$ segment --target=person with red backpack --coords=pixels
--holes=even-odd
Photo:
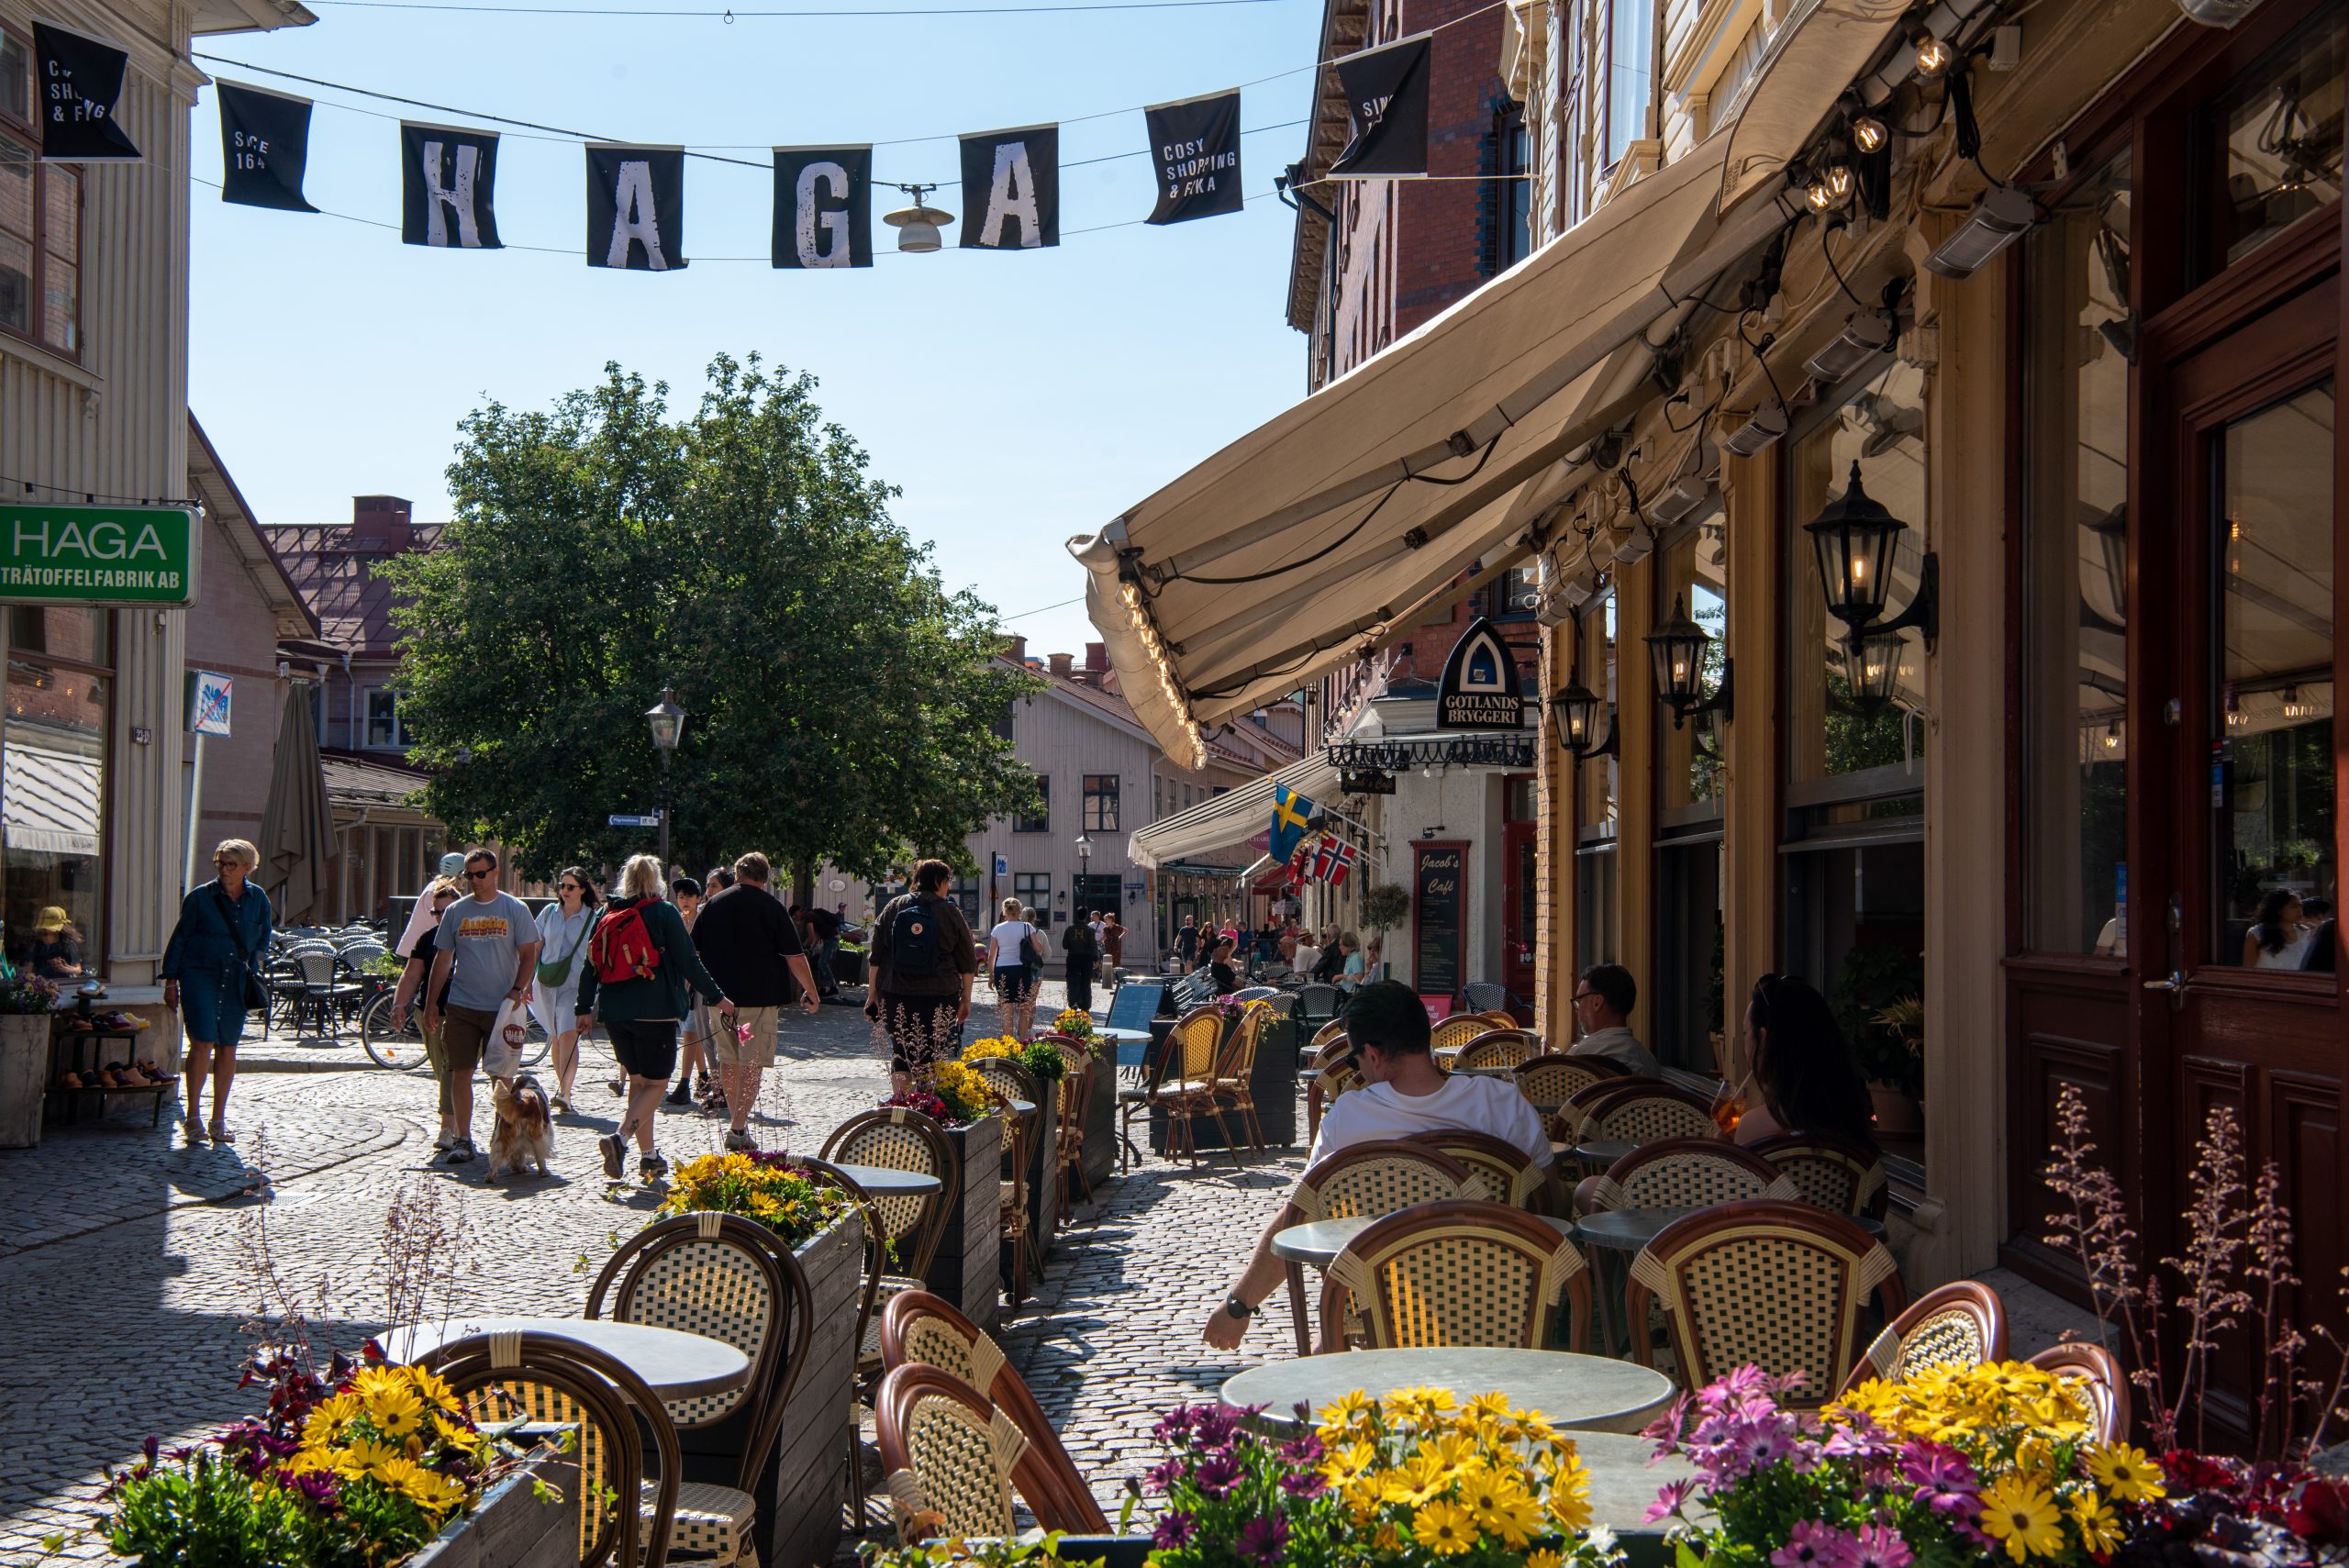
[[[945,862],[927,858],[914,865],[912,890],[890,901],[881,911],[869,938],[874,977],[865,1013],[886,1030],[891,1044],[894,1084],[900,1094],[909,1086],[911,1075],[940,1061],[958,1057],[961,1029],[969,1018],[974,980],[978,967],[977,943],[958,905],[942,895],[953,873]]]
[[[677,1059],[679,1023],[686,1017],[691,990],[718,1010],[722,1028],[734,1026],[734,1006],[704,966],[678,911],[662,897],[662,864],[651,855],[638,855],[627,861],[613,898],[588,941],[587,963],[580,981],[577,1020],[582,1033],[600,1018],[629,1083],[628,1109],[616,1130],[598,1139],[607,1177],[616,1181],[622,1176],[627,1141],[632,1132],[640,1152],[640,1174],[648,1182],[666,1176],[669,1166],[654,1147],[654,1121]]]

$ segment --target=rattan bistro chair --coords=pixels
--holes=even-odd
[[[1683,1386],[1696,1389],[1748,1362],[1775,1376],[1802,1371],[1808,1383],[1783,1396],[1788,1405],[1814,1407],[1826,1402],[1856,1362],[1862,1307],[1873,1293],[1888,1318],[1897,1318],[1907,1302],[1892,1254],[1852,1220],[1796,1200],[1753,1199],[1712,1207],[1668,1225],[1633,1261],[1626,1294],[1626,1322],[1645,1324],[1652,1306],[1662,1306]],[[1652,1366],[1654,1353],[1647,1334],[1631,1335],[1633,1359]]]
[[[1346,1033],[1345,1020],[1341,1010],[1319,1025],[1308,1040],[1307,1050],[1309,1054],[1318,1055],[1328,1043]]]
[[[1512,1027],[1493,1029],[1475,1038],[1464,1049],[1454,1063],[1454,1069],[1506,1067],[1513,1070],[1539,1051],[1541,1041],[1530,1031]]]
[[[1465,1046],[1481,1036],[1494,1031],[1497,1026],[1481,1014],[1454,1014],[1436,1023],[1431,1030],[1430,1050],[1436,1051]]]
[[[1044,1527],[1090,1536],[1114,1533],[1090,1489],[1080,1482],[1072,1489],[1060,1485],[1079,1473],[1027,1385],[994,1340],[947,1302],[927,1292],[908,1292],[894,1299],[883,1318],[882,1344],[885,1365],[890,1372],[906,1363],[925,1364],[953,1376],[1008,1417],[1025,1439],[1043,1453],[1045,1478],[1055,1483],[1048,1511],[1045,1498],[1030,1502]]]
[[[894,1242],[902,1273],[881,1274],[866,1306],[859,1352],[860,1377],[878,1374],[877,1314],[891,1296],[904,1289],[918,1288],[946,1229],[952,1203],[962,1189],[961,1160],[941,1129],[927,1117],[900,1106],[859,1114],[838,1127],[823,1144],[822,1158],[828,1162],[911,1171],[940,1177],[940,1188],[926,1194],[870,1198],[874,1245],[885,1249]]]
[[[2118,1359],[2103,1346],[2086,1341],[2067,1340],[2050,1347],[2030,1358],[2030,1364],[2054,1374],[2089,1407],[2092,1437],[2097,1442],[2110,1443],[2127,1435],[2131,1425],[2131,1404],[2127,1382]]]
[[[1326,1273],[1321,1307],[1322,1351],[1342,1351],[1348,1311],[1358,1310],[1371,1348],[1482,1347],[1548,1349],[1562,1303],[1569,1311],[1570,1349],[1582,1351],[1587,1339],[1592,1307],[1586,1261],[1573,1243],[1552,1224],[1515,1207],[1486,1201],[1457,1200],[1419,1205],[1380,1219],[1353,1238],[1332,1261]]]
[[[627,1364],[575,1340],[539,1333],[505,1332],[458,1339],[437,1348],[419,1363],[445,1379],[479,1424],[525,1422],[522,1431],[575,1433],[573,1451],[578,1462],[579,1559],[582,1568],[629,1568],[666,1562],[682,1463],[676,1435],[660,1399]],[[658,1466],[657,1481],[644,1481],[646,1433],[650,1433]]]
[[[1888,1185],[1880,1155],[1865,1146],[1827,1135],[1789,1134],[1760,1140],[1748,1147],[1793,1177],[1807,1202],[1837,1214],[1882,1218],[1888,1202]]]
[[[1799,1200],[1800,1193],[1791,1177],[1750,1151],[1715,1137],[1668,1140],[1639,1148],[1612,1163],[1605,1173],[1582,1179],[1574,1191],[1575,1212],[1578,1215],[1621,1209],[1705,1207],[1758,1197]]]
[[[1920,1371],[1942,1365],[1975,1365],[2005,1359],[2007,1332],[2002,1304],[1995,1291],[1977,1282],[1965,1279],[1940,1286],[1913,1302],[1872,1341],[1837,1391],[1840,1396],[1870,1378],[1902,1380]]]
[[[1167,1062],[1163,1078],[1150,1095],[1148,1109],[1164,1113],[1168,1119],[1168,1154],[1180,1151],[1195,1168],[1198,1161],[1193,1126],[1199,1116],[1211,1116],[1236,1166],[1241,1163],[1239,1143],[1232,1138],[1216,1091],[1229,1019],[1225,1009],[1213,1004],[1193,1009],[1174,1024],[1166,1041]]]
[[[1056,1142],[1046,1165],[1047,1179],[1059,1183],[1058,1222],[1063,1226],[1072,1225],[1074,1204],[1080,1186],[1086,1204],[1096,1199],[1085,1169],[1085,1118],[1097,1073],[1103,1070],[1101,1059],[1088,1051],[1079,1059],[1070,1060],[1056,1087],[1060,1096]]]
[[[1342,1095],[1364,1087],[1367,1082],[1349,1057],[1322,1069],[1308,1086],[1307,1102],[1308,1144],[1317,1140],[1320,1121],[1330,1106]]]
[[[1523,1208],[1547,1185],[1547,1170],[1513,1144],[1492,1135],[1465,1129],[1450,1129],[1411,1135],[1409,1142],[1441,1151],[1481,1177],[1487,1199]]]
[[[1231,1109],[1247,1131],[1252,1152],[1263,1153],[1264,1144],[1251,1083],[1257,1051],[1264,1032],[1275,1023],[1280,1016],[1269,1001],[1251,999],[1229,1035],[1227,1044],[1216,1072],[1212,1095],[1220,1103]]]
[[[1053,1529],[1070,1491],[1085,1487],[1063,1453],[1056,1457],[1033,1443],[1011,1417],[946,1369],[910,1362],[889,1372],[881,1382],[875,1403],[876,1436],[901,1542],[916,1544],[933,1536],[1010,1538],[1021,1533],[1015,1505],[1024,1503],[1039,1523]]]
[[[703,1210],[657,1221],[621,1243],[590,1288],[584,1317],[603,1318],[608,1296],[613,1320],[680,1330],[722,1340],[744,1351],[751,1362],[750,1376],[740,1391],[667,1402],[667,1411],[676,1430],[708,1434],[706,1446],[740,1452],[736,1485],[683,1484],[676,1492],[672,1540],[677,1551],[723,1563],[756,1562],[754,1488],[780,1435],[783,1410],[806,1362],[812,1331],[812,1295],[798,1260],[769,1229],[739,1217]]]
[[[1718,1129],[1711,1117],[1708,1100],[1663,1082],[1633,1078],[1602,1089],[1589,1103],[1577,1136],[1581,1141],[1612,1140],[1641,1146],[1669,1140],[1718,1137]]]
[[[1531,1056],[1511,1069],[1520,1090],[1530,1102],[1544,1109],[1564,1106],[1575,1095],[1601,1084],[1618,1081],[1628,1075],[1620,1065],[1599,1057],[1575,1057],[1561,1051]]]
[[[1300,1224],[1326,1219],[1384,1216],[1421,1203],[1486,1197],[1490,1188],[1471,1166],[1419,1140],[1372,1140],[1351,1145],[1317,1162],[1302,1174],[1291,1197],[1285,1224]],[[1303,1263],[1290,1259],[1285,1266],[1298,1354],[1311,1354],[1312,1340]]]
[[[1006,1289],[1015,1307],[1023,1300],[1027,1272],[1032,1267],[1041,1280],[1041,1268],[1030,1218],[1029,1179],[1034,1140],[1040,1136],[1043,1089],[1035,1075],[1022,1064],[1008,1058],[982,1058],[967,1063],[1002,1100],[1021,1100],[1034,1108],[1023,1115],[1007,1115],[1008,1136],[998,1184],[998,1218],[1003,1242],[1011,1249],[1013,1266]]]

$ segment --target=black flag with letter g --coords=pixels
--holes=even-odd
[[[494,187],[497,134],[403,121],[400,128],[403,196],[402,241],[406,244],[441,248],[501,249],[494,217]]]
[[[312,106],[311,101],[243,84],[217,81],[225,172],[222,192],[223,202],[305,213],[317,210],[305,199],[302,189],[306,160],[306,141]]]
[[[1423,176],[1427,174],[1431,33],[1422,33],[1337,60],[1334,66],[1348,105],[1351,139],[1331,165],[1328,178]]]
[[[596,143],[586,146],[587,203],[586,260],[590,266],[660,272],[683,269],[688,264],[682,251],[683,172],[685,154],[682,147],[642,147]]]
[[[143,155],[119,125],[118,113],[128,60],[124,50],[36,20],[32,24],[42,161],[140,161]]]
[[[1059,240],[1057,125],[966,135],[961,139],[961,183],[966,216],[959,242],[961,248],[1024,249],[1057,246]]]
[[[1240,121],[1241,94],[1234,90],[1146,108],[1147,129],[1158,178],[1157,198],[1148,223],[1163,225],[1239,212],[1242,207]]]
[[[871,222],[871,150],[870,146],[828,148],[780,147],[774,149],[774,185],[771,263],[777,269],[825,269],[873,266]]]

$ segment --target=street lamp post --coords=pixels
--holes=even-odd
[[[1088,834],[1082,828],[1074,844],[1078,862],[1078,873],[1072,884],[1070,904],[1072,922],[1075,920],[1080,913],[1078,901],[1082,894],[1082,884],[1094,847]]]
[[[669,776],[672,761],[682,736],[686,712],[675,702],[673,689],[664,686],[660,703],[644,713],[653,746],[660,759],[661,775],[659,804],[659,857],[662,862],[663,882],[668,879],[671,832]]]

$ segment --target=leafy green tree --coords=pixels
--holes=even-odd
[[[994,817],[1033,806],[1034,781],[997,731],[1011,703],[1038,683],[989,657],[1002,646],[991,610],[968,592],[947,593],[920,547],[887,514],[894,488],[869,476],[866,455],[844,430],[822,419],[810,377],[763,369],[757,356],[715,359],[696,413],[670,419],[666,389],[607,364],[603,381],[536,413],[490,404],[468,417],[449,477],[457,514],[434,550],[400,556],[381,568],[402,598],[402,709],[417,762],[436,773],[426,797],[449,824],[515,845],[525,872],[541,875],[565,863],[609,864],[653,846],[651,830],[607,828],[607,815],[653,810],[661,775],[642,715],[670,685],[689,715],[672,771],[673,859],[692,867],[756,848],[803,879],[824,861],[869,878],[918,852],[969,865],[963,838]]]

